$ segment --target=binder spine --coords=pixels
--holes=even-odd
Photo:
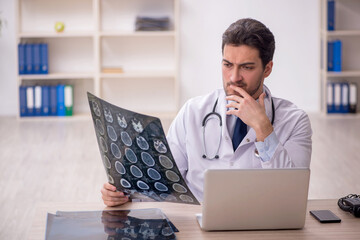
[[[42,116],[48,116],[50,113],[50,90],[49,86],[42,86]]]
[[[328,83],[327,86],[327,112],[330,113],[334,113],[335,109],[334,104],[334,84],[332,83]]]
[[[25,74],[26,73],[25,64],[25,45],[21,43],[19,43],[18,46],[18,58],[19,64],[18,62],[19,71],[20,76],[21,74]]]
[[[327,3],[327,30],[330,31],[334,31],[335,29],[335,1],[333,0],[328,0]]]
[[[335,40],[333,44],[333,61],[334,59],[333,66],[334,67],[333,71],[337,72],[341,72],[342,70],[342,42],[339,40]]]
[[[27,105],[26,106],[27,116],[34,116],[34,88],[31,86],[30,86],[26,88],[26,98],[27,96],[26,101]]]
[[[26,87],[22,86],[20,86],[19,89],[19,96],[20,100],[19,98],[20,112],[20,117],[24,117],[27,116],[27,102]]]
[[[64,85],[58,85],[57,88],[57,115],[60,116],[65,116],[66,112],[65,112],[64,95]]]
[[[34,89],[34,104],[35,114],[33,115],[37,116],[41,116],[42,108],[42,91],[41,86],[35,86]]]
[[[348,83],[341,83],[341,113],[348,113],[349,111],[349,87]]]
[[[340,113],[341,111],[341,84],[339,83],[334,83],[334,112],[336,113]]]
[[[26,65],[25,72],[27,74],[33,74],[33,48],[32,44],[25,44],[25,67]]]
[[[328,71],[334,71],[334,64],[333,66],[334,60],[334,43],[331,41],[329,41],[328,44],[328,48],[327,63]]]
[[[48,87],[50,88],[50,110],[49,115],[54,116],[58,115],[57,114],[57,86],[52,86]]]
[[[41,44],[40,45],[40,62],[41,68],[40,73],[43,74],[48,74],[48,44],[43,43]]]
[[[357,85],[354,83],[350,83],[349,86],[349,113],[356,113],[357,111]]]
[[[73,86],[71,85],[66,85],[64,91],[64,96],[65,114],[67,116],[72,116],[73,114]]]
[[[39,74],[41,73],[41,69],[40,54],[40,44],[33,44],[33,73],[35,74]]]

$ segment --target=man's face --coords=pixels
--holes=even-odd
[[[265,78],[270,75],[272,68],[272,60],[267,64],[264,69],[262,65],[262,62],[259,56],[259,52],[257,49],[250,47],[246,45],[235,46],[231,45],[225,45],[223,51],[222,70],[223,82],[223,86],[227,96],[230,95],[239,95],[230,88],[230,85],[234,85],[242,88],[250,95],[256,100],[263,91],[263,83]]]

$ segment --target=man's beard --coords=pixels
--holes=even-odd
[[[237,95],[243,97],[243,96],[234,90],[231,90],[235,93],[233,94],[231,94],[228,92],[231,85],[242,88],[244,90],[251,96],[253,97],[258,91],[262,85],[262,81],[260,77],[257,86],[253,89],[248,90],[246,89],[247,85],[244,83],[237,84],[232,82],[228,82],[225,87],[225,89],[224,89],[227,96],[232,95]]]

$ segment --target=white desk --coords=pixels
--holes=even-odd
[[[42,203],[37,208],[35,217],[27,239],[44,239],[45,233],[47,212],[54,213],[58,210],[61,211],[85,211],[111,209],[128,209],[151,208],[160,208],[174,224],[178,228],[180,232],[176,233],[177,239],[272,239],[276,240],[283,239],[303,239],[301,240],[314,239],[318,240],[321,239],[360,239],[360,218],[356,218],[349,213],[342,211],[337,205],[337,200],[309,200],[305,226],[302,230],[282,230],[260,231],[236,231],[214,232],[205,232],[200,229],[196,220],[195,213],[201,213],[201,206],[170,203],[154,202],[128,203],[120,207],[112,208],[107,208],[101,203]],[[320,210],[323,209],[329,209],[342,219],[342,223],[335,223],[321,224],[309,214],[309,210]]]

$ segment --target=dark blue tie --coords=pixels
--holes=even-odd
[[[235,127],[232,139],[232,142],[234,151],[235,151],[242,140],[246,135],[247,133],[247,125],[239,118],[237,118]]]

